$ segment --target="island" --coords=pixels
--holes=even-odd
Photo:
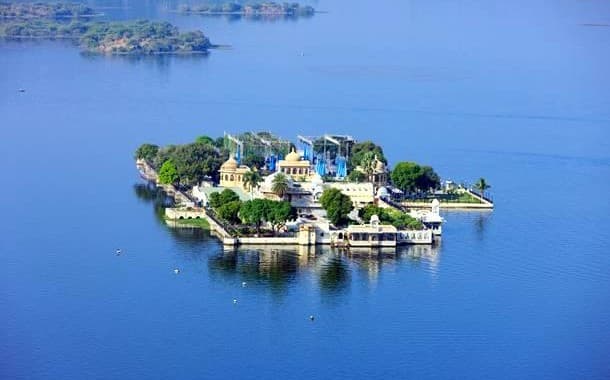
[[[309,17],[315,15],[315,9],[310,6],[303,6],[297,3],[258,2],[243,4],[232,2],[224,3],[207,3],[196,5],[184,4],[178,7],[178,12],[184,14],[213,15],[230,15],[252,19],[267,19],[288,18]]]
[[[55,19],[64,18],[86,18],[101,15],[95,12],[94,9],[89,7],[84,4],[74,3],[18,3],[14,2],[12,3],[0,2],[0,19],[5,18],[51,18]]]
[[[83,5],[75,4],[39,4],[3,3],[0,7],[1,14],[0,21],[0,37],[8,39],[71,39],[79,46],[83,52],[118,55],[187,54],[206,54],[213,46],[203,32],[198,30],[185,32],[181,32],[174,26],[167,22],[155,22],[146,20],[134,21],[106,22],[95,22],[84,17],[95,15],[94,10]]]
[[[434,244],[435,238],[441,235],[444,220],[439,213],[442,204],[470,204],[488,208],[494,207],[483,194],[454,184],[450,181],[442,182],[432,167],[411,162],[399,162],[390,170],[382,147],[371,141],[358,142],[353,137],[343,135],[297,136],[296,143],[265,132],[248,132],[238,135],[227,134],[217,138],[202,135],[190,144],[161,146],[143,143],[135,152],[136,164],[142,178],[160,188],[173,199],[173,205],[164,209],[164,217],[171,227],[199,226],[211,229],[225,245],[254,244],[295,244],[302,245],[327,244],[347,250],[365,247],[391,248],[399,244]],[[482,192],[490,187],[484,180],[480,179]]]

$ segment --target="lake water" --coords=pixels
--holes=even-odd
[[[610,5],[603,1],[438,2],[416,1],[320,1],[312,4],[327,13],[296,21],[259,22],[180,15],[166,12],[178,3],[170,1],[87,1],[117,19],[147,18],[166,19],[185,29],[200,28],[216,43],[232,45],[203,58],[165,57],[134,59],[119,57],[88,57],[66,42],[0,42],[0,205],[3,212],[0,248],[0,379],[326,378],[331,379],[409,378],[604,379],[610,377],[610,201],[610,48]],[[497,206],[493,212],[448,212],[441,244],[435,247],[400,248],[396,258],[349,258],[328,249],[242,249],[228,252],[205,232],[170,230],[157,219],[153,194],[140,185],[131,154],[142,141],[163,144],[187,142],[202,134],[217,135],[264,129],[295,140],[297,134],[347,133],[382,144],[390,161],[413,160],[433,166],[446,179],[472,182],[482,175],[490,183]]]

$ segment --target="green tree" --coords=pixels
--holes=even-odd
[[[198,143],[206,144],[214,146],[215,142],[211,137],[204,135],[203,135],[196,138],[195,142]]]
[[[416,181],[416,187],[423,191],[427,191],[431,189],[435,190],[440,188],[440,178],[436,172],[434,171],[432,167],[428,166],[421,166],[419,175]]]
[[[250,200],[243,203],[238,214],[244,223],[255,226],[258,234],[260,234],[260,228],[265,219],[268,214],[267,207],[268,209],[268,202],[263,199],[253,199],[255,200]]]
[[[255,170],[250,170],[243,175],[243,179],[244,183],[249,189],[252,196],[252,192],[254,188],[258,187],[259,183],[263,180],[259,172]]]
[[[225,145],[225,138],[223,137],[219,137],[214,140],[214,146],[220,149],[221,147],[222,149]]]
[[[138,159],[143,159],[152,164],[159,150],[159,146],[152,144],[145,143],[138,147],[135,153],[135,158]]]
[[[242,202],[238,200],[234,201],[222,204],[217,210],[217,214],[221,219],[230,223],[239,223],[239,212],[242,205]]]
[[[252,153],[248,154],[245,154],[242,160],[242,163],[247,166],[251,168],[257,168],[259,169],[264,167],[265,165],[265,157],[262,157],[264,156],[257,154]]]
[[[375,166],[376,161],[375,160],[376,154],[370,151],[364,153],[360,161],[360,166],[366,175],[367,179],[370,181],[372,180],[372,176],[374,172]]]
[[[163,184],[173,184],[178,182],[179,178],[176,166],[174,164],[171,160],[168,160],[163,163],[159,172],[159,182]]]
[[[339,225],[346,222],[348,214],[353,210],[353,205],[350,197],[344,194],[340,190],[333,188],[325,189],[320,198],[320,202],[322,206],[326,211],[328,220],[335,225]]]
[[[290,203],[286,201],[276,201],[268,200],[266,210],[265,220],[271,223],[274,234],[276,234],[279,229],[286,224],[287,221],[295,217],[295,211],[292,207]]]
[[[411,193],[417,191],[417,190],[426,192],[432,189],[438,189],[440,186],[440,178],[431,166],[421,166],[414,162],[400,162],[395,167],[391,174],[392,182],[399,188],[407,193]]]
[[[217,178],[220,167],[226,158],[219,153],[216,148],[211,145],[199,143],[193,143],[175,147],[169,154],[176,166],[182,183],[189,185],[194,185],[208,177]]]
[[[417,188],[417,181],[420,175],[421,169],[419,165],[414,162],[399,162],[394,168],[391,174],[391,177],[393,184],[402,190],[407,193],[413,193]]]
[[[272,192],[276,194],[282,200],[288,191],[289,187],[289,181],[287,176],[282,173],[277,173],[279,174],[276,174],[272,181],[272,186],[271,188]]]
[[[239,197],[237,193],[230,189],[224,189],[220,192],[215,192],[211,194],[209,198],[209,204],[213,209],[217,210],[223,205],[235,201],[239,201]]]
[[[352,170],[348,175],[347,179],[351,182],[359,182],[357,183],[365,182],[366,180],[366,175],[360,171],[358,170]]]
[[[352,149],[348,164],[349,169],[353,169],[357,166],[362,164],[361,162],[364,155],[369,152],[373,152],[373,157],[376,155],[380,161],[387,165],[387,161],[384,155],[383,150],[381,146],[377,145],[371,141],[364,141],[353,145]]]
[[[485,191],[491,187],[482,176],[474,185],[475,188],[481,192],[482,197],[485,197]]]
[[[386,210],[378,206],[370,204],[360,209],[358,213],[360,218],[362,219],[364,223],[368,223],[373,215],[377,215],[381,222],[391,222],[392,219]]]
[[[423,224],[418,220],[405,213],[401,213],[396,215],[391,222],[391,224],[400,230],[408,229],[413,230],[418,230],[423,228]]]

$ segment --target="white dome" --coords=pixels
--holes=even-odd
[[[233,156],[230,156],[228,160],[222,164],[221,169],[226,170],[234,170],[238,167],[238,163],[237,162]]]
[[[291,152],[290,153],[286,155],[285,159],[286,161],[297,162],[301,160],[301,158],[300,156],[293,148]]]
[[[377,191],[377,195],[380,196],[388,196],[389,194],[389,192],[387,188],[385,187],[380,187]]]

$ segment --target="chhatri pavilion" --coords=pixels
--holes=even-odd
[[[249,167],[245,165],[239,165],[235,158],[231,156],[225,163],[223,163],[220,169],[220,181],[219,185],[222,187],[238,187],[245,188],[244,179],[244,174],[250,171]]]
[[[284,160],[279,160],[278,165],[278,171],[285,174],[290,177],[294,180],[298,181],[305,177],[307,180],[312,172],[310,162],[306,160],[302,160],[301,156],[294,149],[288,154],[287,154]]]

